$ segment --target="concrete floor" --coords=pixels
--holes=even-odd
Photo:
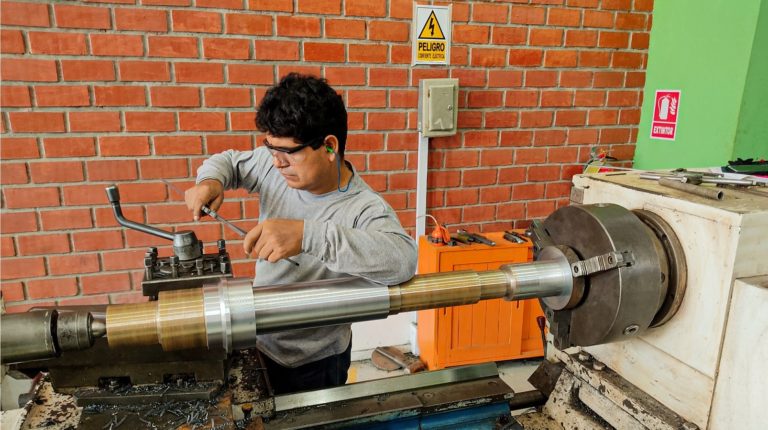
[[[524,392],[535,388],[527,382],[528,378],[538,366],[542,359],[535,360],[518,360],[498,362],[497,363],[501,379],[507,383],[515,392]],[[371,380],[381,379],[406,374],[403,370],[388,371],[380,370],[373,365],[370,359],[366,360],[353,361],[350,368],[347,383],[361,382]]]

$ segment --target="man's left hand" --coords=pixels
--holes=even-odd
[[[281,259],[290,257],[301,253],[301,249],[303,237],[304,220],[280,219],[269,219],[262,222],[248,232],[244,239],[243,246],[246,253],[250,256],[266,260],[273,263]]]

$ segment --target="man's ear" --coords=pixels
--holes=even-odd
[[[328,135],[324,142],[326,154],[328,155],[330,161],[335,161],[338,156],[338,145],[339,143],[337,138],[333,135]]]

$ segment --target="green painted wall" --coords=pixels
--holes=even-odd
[[[655,2],[644,97],[635,160],[636,169],[716,166],[723,165],[735,155],[753,152],[754,146],[766,146],[752,141],[753,136],[766,136],[768,124],[768,110],[766,106],[766,58],[765,28],[758,30],[758,18],[764,28],[768,18],[763,17],[767,0],[740,0],[736,2],[724,0],[664,0]],[[650,131],[655,91],[659,89],[681,89],[677,134],[674,141],[650,139]]]
[[[762,0],[752,51],[752,56],[747,75],[733,154],[733,158],[739,157],[744,158],[754,158],[759,157],[768,159],[768,0]]]

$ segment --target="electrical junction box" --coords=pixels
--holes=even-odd
[[[458,105],[458,92],[459,88],[458,79],[424,79],[420,81],[419,102],[419,129],[424,137],[432,137],[456,135]]]

